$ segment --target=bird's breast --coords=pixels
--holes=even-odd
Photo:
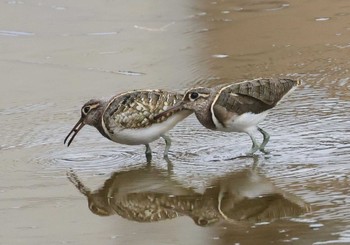
[[[251,131],[253,127],[255,129],[258,124],[264,120],[268,113],[268,111],[264,111],[264,112],[256,114],[250,112],[244,113],[240,115],[234,114],[230,117],[225,118],[225,120],[221,122],[219,122],[216,118],[215,120],[215,115],[213,115],[214,121],[216,128],[216,130],[220,131],[231,132],[246,132]]]
[[[171,116],[165,120],[161,122],[157,123],[151,123],[147,126],[131,127],[127,127],[123,124],[117,121],[109,120],[107,125],[106,120],[102,124],[104,130],[111,140],[118,143],[132,145],[147,144],[153,141],[158,139],[162,134],[164,134],[175,126],[179,122],[192,113],[189,111],[181,111]]]

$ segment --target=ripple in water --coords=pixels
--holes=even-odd
[[[73,150],[66,149],[59,151],[51,152],[46,156],[34,159],[33,160],[36,164],[46,165],[46,170],[42,173],[50,174],[57,171],[65,171],[71,168],[86,174],[102,174],[109,173],[117,168],[123,168],[143,164],[147,161],[141,159],[141,156],[144,157],[144,151],[141,151],[140,154],[136,154],[136,151],[131,151],[122,147],[106,144],[106,146],[101,145],[93,147],[89,144],[88,147],[81,146],[77,147]]]
[[[18,37],[34,36],[34,33],[29,32],[17,31],[1,30],[0,31],[0,36]]]
[[[247,2],[243,4],[242,3],[240,7],[236,7],[235,10],[241,12],[252,12],[271,11],[276,11],[284,9],[290,6],[289,2],[285,1],[261,1],[259,2]]]

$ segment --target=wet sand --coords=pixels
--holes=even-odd
[[[0,183],[0,244],[284,244],[321,244],[350,243],[349,186],[350,158],[350,74],[349,69],[350,41],[350,3],[346,1],[259,1],[124,1],[50,1],[46,2],[9,0],[0,3],[0,71],[2,75],[0,98],[1,152]],[[243,134],[228,134],[206,130],[192,116],[181,123],[169,133],[173,140],[170,156],[172,168],[168,170],[169,163],[162,159],[164,144],[162,139],[152,143],[153,159],[151,166],[147,166],[144,154],[144,146],[129,146],[116,144],[105,139],[92,127],[84,127],[69,149],[63,145],[63,139],[78,119],[81,105],[91,98],[109,97],[123,91],[142,88],[159,88],[182,91],[189,87],[201,85],[209,86],[246,79],[272,77],[303,78],[304,85],[273,110],[262,125],[272,136],[267,147],[271,154],[250,158],[234,158],[250,148],[250,138]],[[175,200],[176,210],[168,211],[172,218],[142,222],[127,212],[129,198],[140,206],[152,197],[165,205]],[[67,179],[67,172],[72,171],[93,196],[82,193]],[[270,192],[268,199],[254,199],[250,202],[237,197],[258,193],[263,186]],[[194,210],[184,209],[192,204],[198,208]]]

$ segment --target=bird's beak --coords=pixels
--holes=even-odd
[[[180,101],[180,102],[172,107],[169,108],[163,112],[159,114],[154,117],[154,120],[158,120],[165,116],[167,117],[185,109],[184,106],[185,103],[182,101]]]
[[[67,177],[70,181],[84,196],[89,197],[91,194],[91,190],[84,185],[80,180],[76,173],[71,169],[66,172]]]
[[[66,137],[64,141],[64,145],[65,144],[69,137],[72,135],[72,136],[68,142],[67,146],[69,147],[75,137],[79,131],[83,128],[85,124],[82,117],[81,117],[74,127],[73,128]]]

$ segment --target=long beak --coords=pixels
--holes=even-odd
[[[83,121],[83,118],[80,118],[79,120],[70,132],[66,137],[64,141],[64,145],[65,144],[69,137],[72,135],[71,139],[68,142],[67,146],[69,147],[73,140],[77,134],[85,124]]]
[[[159,114],[154,117],[154,120],[157,120],[163,117],[169,117],[169,116],[174,114],[178,112],[183,110],[184,108],[184,103],[185,102],[181,101],[180,102],[172,107],[169,108],[163,112]]]

